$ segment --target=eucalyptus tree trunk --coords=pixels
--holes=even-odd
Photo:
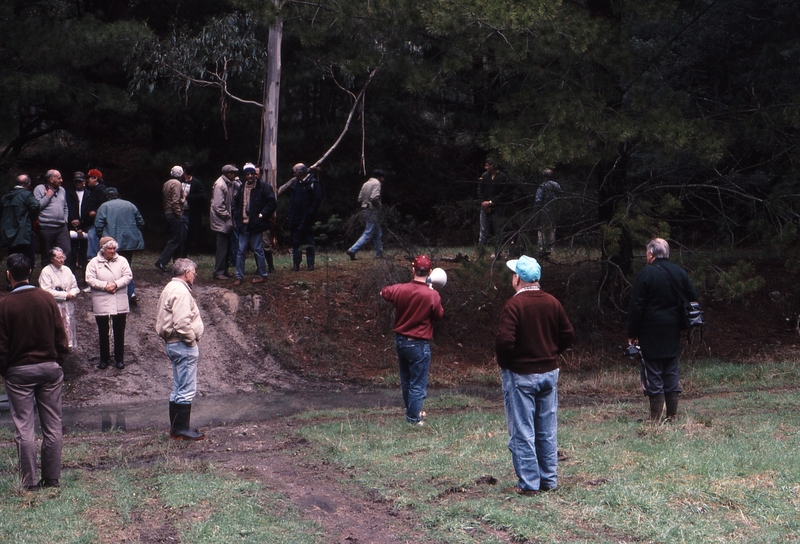
[[[283,29],[283,20],[279,18],[270,26],[268,42],[268,65],[264,88],[264,96],[262,114],[261,154],[262,169],[266,176],[266,181],[270,184],[277,195],[277,181],[276,177],[277,163],[277,147],[281,68],[281,49]]]

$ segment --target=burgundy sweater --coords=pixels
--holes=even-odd
[[[429,340],[433,337],[432,319],[442,318],[444,311],[439,293],[424,283],[412,281],[407,283],[397,284],[383,288],[380,294],[385,300],[394,304],[396,309],[395,323],[393,329],[396,333],[416,339]]]
[[[53,295],[37,287],[25,288],[18,288],[0,300],[0,375],[5,376],[9,367],[55,361],[62,365],[69,351],[66,333],[60,312]]]
[[[496,341],[496,354],[499,367],[521,374],[545,373],[558,368],[558,355],[571,345],[574,338],[574,331],[559,301],[552,296],[540,290],[531,290],[518,293],[506,302],[502,311]]]

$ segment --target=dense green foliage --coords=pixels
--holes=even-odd
[[[485,156],[499,157],[515,184],[512,220],[506,226],[526,246],[536,219],[532,199],[542,167],[554,167],[563,188],[559,238],[563,243],[599,245],[606,272],[632,273],[633,248],[654,235],[668,236],[678,247],[691,249],[760,244],[775,246],[797,270],[797,128],[800,121],[800,48],[796,39],[800,4],[778,0],[710,0],[619,2],[611,0],[500,2],[494,0],[262,2],[235,0],[224,2],[79,2],[2,0],[0,4],[0,144],[4,169],[14,171],[28,164],[57,162],[64,169],[118,163],[120,185],[145,179],[148,188],[158,187],[169,164],[191,159],[204,180],[216,178],[220,164],[257,159],[269,25],[279,17],[284,23],[279,134],[279,181],[287,179],[294,162],[313,163],[335,142],[358,93],[377,69],[348,134],[322,167],[327,214],[349,215],[365,170],[380,167],[389,172],[385,199],[396,207],[401,218],[415,221],[417,236],[457,243],[471,242],[476,228],[475,187]]]

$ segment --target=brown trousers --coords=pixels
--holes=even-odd
[[[41,457],[42,478],[50,480],[59,480],[61,471],[62,435],[62,392],[63,372],[58,362],[46,362],[37,364],[9,367],[5,379],[11,414],[15,427],[15,441],[17,442],[22,486],[33,486],[37,484],[35,422],[34,407],[37,407],[43,435]]]

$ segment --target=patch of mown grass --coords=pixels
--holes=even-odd
[[[528,498],[502,492],[515,483],[501,402],[479,401],[460,410],[430,410],[425,427],[408,426],[401,418],[375,418],[365,414],[352,415],[345,426],[335,421],[307,423],[300,431],[322,455],[345,467],[353,484],[373,489],[397,507],[413,509],[420,517],[431,541],[461,543],[502,541],[593,542],[645,541],[668,542],[774,542],[800,539],[800,518],[796,516],[800,500],[800,465],[795,461],[800,442],[800,394],[796,389],[793,363],[768,365],[764,368],[706,360],[694,365],[686,378],[695,392],[714,375],[718,383],[737,383],[740,391],[713,393],[682,401],[678,423],[653,426],[637,420],[645,413],[644,400],[562,409],[559,414],[560,488],[555,492]],[[627,378],[608,375],[597,382],[623,383]],[[757,390],[768,381],[776,393]],[[487,476],[497,479],[496,485],[486,484]]]
[[[178,475],[164,474],[157,479],[161,498],[166,508],[184,512],[183,520],[179,524],[184,542],[202,543],[237,542],[279,542],[289,544],[299,544],[320,542],[321,530],[312,524],[300,521],[297,511],[283,496],[267,492],[255,483],[222,477],[220,473],[212,468],[202,473],[189,472]]]

